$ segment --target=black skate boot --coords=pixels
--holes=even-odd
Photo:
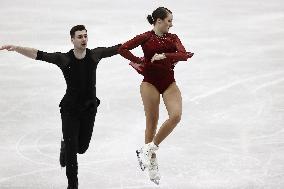
[[[78,189],[78,181],[75,182],[71,184],[68,184],[68,185],[67,189]]]

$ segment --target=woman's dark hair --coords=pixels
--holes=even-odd
[[[157,9],[153,11],[152,15],[148,15],[147,18],[148,21],[151,25],[156,23],[157,19],[159,18],[163,20],[169,15],[167,14],[172,14],[172,12],[168,9],[164,7],[158,7]]]
[[[78,31],[86,30],[87,31],[84,25],[76,25],[75,27],[74,25],[70,31],[70,35],[72,39],[73,38],[75,37],[75,32]]]

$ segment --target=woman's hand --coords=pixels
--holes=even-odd
[[[160,54],[156,54],[158,53],[154,54],[154,55],[151,60],[151,62],[153,62],[157,60],[161,60],[166,58],[166,57],[164,53]]]
[[[195,54],[191,52],[187,52],[189,58],[190,58]]]

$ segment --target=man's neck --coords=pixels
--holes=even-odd
[[[79,49],[74,49],[73,52],[74,52],[74,56],[78,59],[83,59],[85,57],[86,53],[86,49],[83,50]]]

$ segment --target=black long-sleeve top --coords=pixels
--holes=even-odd
[[[73,113],[75,114],[88,109],[93,109],[95,112],[99,102],[96,96],[96,71],[99,61],[103,58],[109,57],[117,54],[117,50],[121,44],[110,47],[100,47],[93,49],[86,49],[86,56],[82,59],[77,59],[74,54],[73,49],[66,53],[62,53],[58,52],[54,53],[49,53],[38,50],[36,59],[44,61],[55,64],[62,70],[67,86],[66,93],[61,101],[59,105],[64,112]]]

